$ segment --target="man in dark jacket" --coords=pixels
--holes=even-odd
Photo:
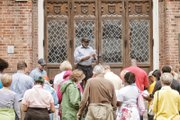
[[[176,80],[174,78],[170,86],[171,88],[179,92],[180,95],[180,83]],[[162,70],[162,73],[171,73],[172,71],[171,66],[167,65],[166,65],[164,66],[163,66],[161,70]],[[162,86],[160,81],[157,81],[152,94],[153,96],[154,94],[157,90],[160,90]]]

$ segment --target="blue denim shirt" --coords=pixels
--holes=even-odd
[[[16,93],[19,101],[22,100],[24,94],[26,90],[31,89],[33,87],[34,83],[33,79],[29,76],[22,72],[18,71],[17,73],[13,74],[12,79],[12,83],[10,87],[10,89]]]
[[[54,100],[54,104],[55,106],[58,105],[58,98],[56,93],[54,89],[55,88],[52,88],[49,82],[45,80],[45,82],[43,88],[51,93],[52,96]],[[50,115],[49,113],[50,119],[51,120],[55,119],[54,118],[53,116],[55,115],[52,115],[56,113],[51,113]]]
[[[40,70],[38,67],[36,68],[35,69],[31,71],[30,75],[34,80],[38,78],[39,76],[46,77],[47,76],[47,72],[44,70]]]
[[[45,82],[43,88],[51,93],[52,96],[54,100],[54,105],[57,105],[58,103],[58,98],[56,93],[54,89],[55,88],[52,88],[49,82],[45,80]]]

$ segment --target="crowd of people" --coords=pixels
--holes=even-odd
[[[0,58],[0,120],[143,120],[146,113],[147,113],[147,120],[180,120],[180,83],[170,65],[165,65],[159,70],[150,71],[148,74],[142,69],[137,66],[135,58],[131,60],[131,66],[122,69],[119,76],[112,72],[110,66],[106,64],[98,64],[93,67],[92,63],[97,60],[96,52],[89,45],[90,40],[86,38],[82,38],[82,45],[77,48],[74,53],[74,56],[76,64],[76,68],[73,68],[71,63],[67,60],[62,62],[60,65],[60,72],[54,77],[53,84],[50,84],[47,73],[45,69],[46,63],[42,58],[37,61],[37,67],[28,74],[26,62],[20,60],[17,64],[17,72],[13,74],[4,73],[4,70],[9,67],[8,62]],[[148,101],[148,107],[144,106]]]

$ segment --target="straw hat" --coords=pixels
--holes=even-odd
[[[85,77],[84,73],[82,73],[84,72],[78,69],[77,69],[73,70],[73,71],[71,75],[71,79],[77,82],[78,81],[82,81]]]

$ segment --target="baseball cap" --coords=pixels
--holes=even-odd
[[[38,60],[38,64],[42,65],[40,66],[45,66],[46,64],[45,60],[42,58],[41,58]]]

